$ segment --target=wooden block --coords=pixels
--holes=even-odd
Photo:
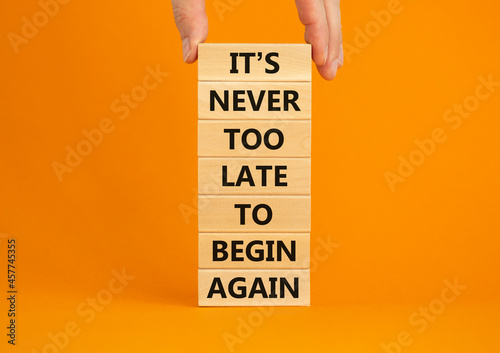
[[[303,119],[311,119],[311,82],[291,82],[287,83],[279,82],[199,82],[198,87],[198,119]]]
[[[257,195],[310,195],[310,182],[311,158],[282,158],[278,159],[272,158],[223,158],[205,157],[198,159],[198,193],[204,195],[246,195],[250,194]]]
[[[310,196],[208,196],[198,195],[198,224],[199,232],[310,232],[311,214]]]
[[[307,269],[310,265],[310,238],[309,233],[199,233],[199,268],[228,268],[237,269],[268,268]]]
[[[262,269],[257,270],[199,269],[198,274],[199,306],[310,306],[310,270],[284,270]]]
[[[265,121],[216,121],[200,120],[198,123],[198,156],[205,157],[310,157],[311,153],[311,121],[305,121],[273,120]],[[271,148],[266,145],[266,134],[268,143]],[[246,143],[251,149],[244,146],[244,143]],[[261,143],[257,144],[259,136]]]
[[[311,46],[307,44],[198,44],[198,81],[311,81]]]

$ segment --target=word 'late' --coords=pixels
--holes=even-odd
[[[222,165],[222,187],[231,187],[235,186],[238,187],[242,185],[242,183],[248,183],[248,185],[253,187],[256,186],[255,179],[250,171],[250,167],[245,165],[242,166],[236,181],[231,181],[228,177],[228,168],[226,165]],[[282,181],[282,179],[285,179],[287,175],[281,171],[286,171],[287,166],[274,166],[274,186],[280,187],[285,187],[288,185],[286,181]],[[272,171],[273,166],[269,165],[258,165],[254,167],[260,173],[260,182],[258,185],[263,187],[267,186],[268,175],[268,171]]]

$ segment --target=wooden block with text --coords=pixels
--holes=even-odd
[[[199,290],[198,297],[200,306],[310,306],[310,269],[269,269],[247,270],[221,269],[198,269],[198,286]]]
[[[307,44],[200,44],[198,50],[198,164],[199,306],[310,305],[309,246],[311,219],[311,46]]]
[[[244,120],[211,121],[201,119],[198,123],[198,157],[311,157],[311,121],[271,120],[256,121]]]
[[[199,233],[199,268],[221,268],[244,269],[271,268],[294,269],[309,269],[309,264],[310,238],[308,233]]]
[[[198,195],[198,228],[200,232],[309,232],[311,227],[310,196],[266,196],[260,196],[254,195],[250,196],[230,195],[219,196],[207,195]]]
[[[311,82],[222,82],[218,83],[208,82],[200,82],[198,88],[198,119],[229,119],[233,120],[242,119],[254,119],[258,120],[273,119],[307,120],[311,118]]]
[[[264,81],[287,82],[311,82],[311,46],[307,44],[200,44],[198,48],[198,81],[253,81],[260,82]]]
[[[226,158],[205,157],[198,160],[198,191],[200,195],[220,195],[237,193],[243,195],[280,195],[310,195],[310,178],[311,162],[309,158]]]

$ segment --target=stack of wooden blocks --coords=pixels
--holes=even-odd
[[[200,306],[310,306],[310,268],[311,180],[311,47],[307,44],[199,44],[198,124],[199,260],[198,285]]]

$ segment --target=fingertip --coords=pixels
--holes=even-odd
[[[185,63],[190,64],[191,64],[197,61],[198,57],[198,46],[199,44],[205,42],[203,41],[195,41],[189,40],[189,45],[184,50],[184,40],[183,43],[183,53],[184,57],[183,58]]]
[[[333,79],[337,74],[338,69],[343,65],[344,58],[343,51],[343,47],[341,43],[339,43],[335,40],[331,40],[329,45],[328,56],[327,62],[322,66],[317,65],[318,71],[323,78],[329,81]]]
[[[331,79],[335,78],[337,74],[338,70],[341,66],[338,59],[335,59],[332,63],[329,70],[330,72]]]
[[[328,51],[327,47],[323,49],[317,45],[313,45],[312,55],[312,59],[314,63],[318,66],[323,66],[327,63],[328,59]]]
[[[185,63],[189,63],[190,57],[192,57],[192,50],[190,40],[189,38],[186,38],[182,40],[182,44],[183,60]]]
[[[324,50],[323,59],[323,60],[320,65],[322,66],[326,64],[328,60],[328,44]]]
[[[323,0],[296,0],[296,4],[300,20],[305,27],[304,39],[308,43],[312,45],[312,59],[317,66],[326,65],[328,58],[328,44],[329,40],[328,36],[329,30]]]
[[[340,66],[343,66],[344,60],[343,44],[341,42],[340,46],[340,50],[339,61]]]
[[[329,51],[328,46],[328,40],[325,36],[325,31],[319,29],[317,25],[306,26],[305,35],[305,41],[312,45],[312,59],[315,64],[319,66],[322,66],[326,64],[328,60]]]
[[[334,59],[331,64],[327,65],[317,66],[318,71],[319,73],[325,80],[330,81],[334,79],[337,76],[338,72],[338,68],[339,70],[342,66],[339,59]]]
[[[326,70],[324,66],[320,66],[322,67],[317,67],[319,73],[322,78],[328,81],[331,81],[333,78],[328,70]]]
[[[312,59],[314,63],[318,66],[323,66],[327,63],[328,59],[328,50],[322,50],[320,49],[316,50],[315,51],[313,47],[313,52]]]
[[[327,80],[332,80],[337,75],[339,67],[342,67],[344,60],[343,50],[340,12],[339,1],[324,1],[325,8],[329,31],[329,50],[327,63],[322,67],[318,69],[321,75]]]
[[[198,55],[198,44],[203,42],[206,40],[208,33],[208,19],[205,10],[205,4],[204,0],[177,0],[172,1],[175,20],[176,24],[182,39],[182,54],[184,62],[190,64],[196,62]]]

